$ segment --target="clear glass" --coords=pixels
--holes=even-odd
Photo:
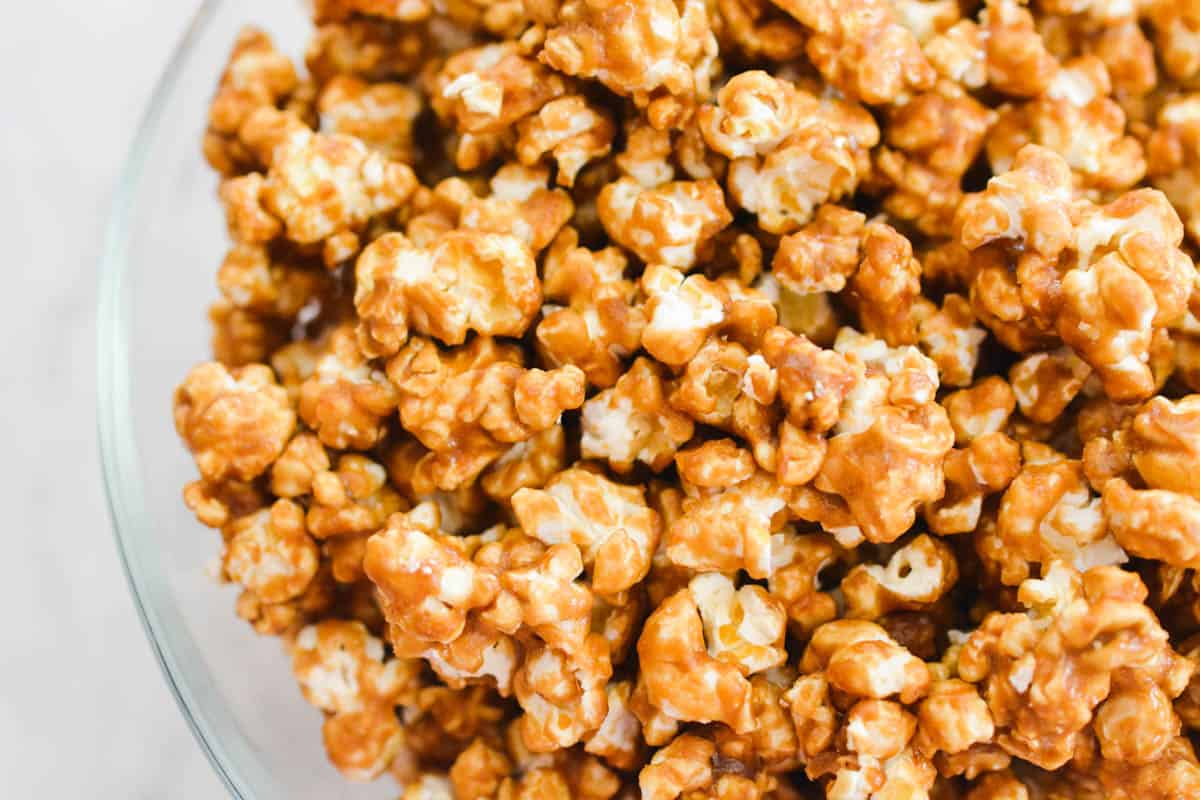
[[[104,472],[116,537],[135,601],[166,678],[199,743],[234,797],[244,800],[301,800],[337,797],[368,798],[395,797],[397,788],[386,779],[361,788],[345,782],[325,760],[320,734],[321,715],[301,698],[279,640],[258,636],[233,614],[234,590],[215,584],[205,569],[220,550],[217,534],[199,525],[181,503],[180,492],[196,471],[172,428],[171,399],[173,388],[193,364],[208,357],[207,304],[216,297],[214,276],[228,242],[216,195],[216,179],[199,152],[208,102],[236,33],[243,24],[253,23],[271,32],[280,48],[298,58],[310,29],[304,5],[294,0],[208,1],[200,9],[160,79],[133,144],[115,198],[101,269],[98,326],[98,422]]]

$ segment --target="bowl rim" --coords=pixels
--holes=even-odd
[[[146,156],[161,127],[167,101],[223,0],[203,0],[193,13],[176,44],[145,105],[113,191],[98,267],[96,417],[101,469],[111,524],[126,582],[145,635],[169,689],[194,738],[234,800],[249,800],[250,794],[241,785],[191,687],[187,685],[179,656],[172,646],[160,614],[148,602],[150,576],[141,570],[129,532],[133,527],[148,524],[140,484],[141,468],[129,413],[130,376],[127,367],[128,340],[125,314],[129,307],[122,290],[127,273],[127,241],[130,212],[142,182]]]

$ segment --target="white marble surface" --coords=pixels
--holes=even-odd
[[[5,284],[0,294],[0,354],[3,409],[0,490],[7,510],[0,587],[5,614],[0,643],[0,796],[8,798],[224,798],[225,793],[177,711],[140,628],[119,567],[100,484],[93,420],[95,269],[113,182],[137,119],[163,63],[195,7],[195,0],[107,0],[98,4],[45,0],[9,9],[0,66],[4,104],[0,116],[0,208]]]

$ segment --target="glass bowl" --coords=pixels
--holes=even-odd
[[[208,103],[238,29],[249,22],[268,30],[282,50],[299,59],[311,28],[304,5],[293,0],[208,0],[197,13],[159,81],[132,145],[115,198],[101,265],[98,320],[98,423],[104,475],[118,544],[137,608],[164,675],[199,743],[234,797],[244,800],[300,800],[335,797],[394,798],[398,789],[386,779],[368,787],[349,784],[327,763],[321,742],[319,713],[302,699],[279,640],[258,636],[233,613],[236,591],[213,582],[206,567],[219,555],[219,535],[199,525],[181,502],[181,487],[195,477],[195,466],[174,432],[171,411],[172,390],[192,365],[209,357],[207,306],[216,296],[215,273],[228,243],[216,192],[217,181],[200,152]]]

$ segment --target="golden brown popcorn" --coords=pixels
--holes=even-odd
[[[452,796],[464,800],[484,800],[495,796],[502,784],[513,770],[512,762],[504,752],[493,747],[482,738],[478,738],[456,758],[448,773],[452,788]]]
[[[548,371],[521,367],[521,352],[514,347],[499,344],[489,337],[477,337],[463,347],[443,352],[429,339],[413,338],[387,364],[388,373],[399,394],[400,420],[405,429],[436,454],[432,467],[438,488],[449,491],[473,480],[482,469],[502,455],[511,446],[557,424],[563,411],[579,407],[583,403],[584,379],[582,372],[571,365]]]
[[[717,107],[705,107],[698,125],[709,147],[731,158],[727,186],[733,199],[745,210],[756,215],[759,227],[771,233],[788,233],[807,223],[818,207],[851,193],[870,170],[869,149],[879,142],[879,129],[869,113],[856,103],[830,97],[819,97],[791,83],[754,71],[739,74],[720,91]]]
[[[1030,575],[1030,562],[1042,564],[1044,568],[1054,561],[1062,561],[1082,572],[1095,566],[1125,563],[1127,559],[1125,552],[1109,532],[1100,498],[1090,492],[1080,462],[1058,456],[1052,460],[1037,462],[1027,460],[1002,497],[996,523],[995,540],[985,537],[977,543],[978,547],[993,551],[1003,567],[1000,578],[1005,585],[1017,585]]]
[[[255,172],[222,180],[218,194],[225,211],[227,227],[231,239],[240,244],[255,245],[271,241],[282,232],[282,224],[263,207],[264,175]],[[236,244],[233,250],[243,249],[252,253],[259,248],[247,247],[239,248]],[[264,251],[263,258],[268,258]]]
[[[408,199],[416,187],[416,178],[408,166],[370,151],[361,140],[340,134],[329,135],[298,131],[282,141],[276,148],[263,192],[264,205],[283,223],[287,239],[302,245],[316,244],[342,233],[359,233],[372,218],[395,210]]]
[[[229,579],[242,585],[264,603],[280,603],[300,596],[309,585],[317,571],[319,558],[317,546],[305,529],[303,509],[291,501],[281,498],[269,509],[263,509],[233,520],[222,531],[227,543],[223,559],[223,570]]]
[[[568,75],[597,80],[614,92],[632,98],[656,130],[678,127],[691,113],[696,102],[706,100],[710,91],[710,76],[718,50],[704,3],[693,0],[656,0],[644,3],[621,0],[569,0],[560,4],[546,3],[547,8],[531,16],[548,26],[544,47],[538,58],[552,68]]]
[[[540,489],[555,475],[566,467],[566,443],[562,425],[555,425],[522,442],[515,443],[481,475],[479,485],[489,498],[499,501],[509,501],[519,489]]]
[[[728,293],[722,285],[698,274],[685,277],[682,273],[668,266],[652,265],[647,268],[640,281],[641,290],[648,297],[645,306],[646,324],[642,333],[642,346],[658,361],[675,366],[683,365],[693,358],[711,334],[727,320]]]
[[[440,518],[435,505],[424,504],[409,512],[395,514],[388,520],[387,527],[368,540],[364,566],[367,574],[379,590],[382,609],[393,630],[393,643],[397,634],[417,643],[449,643],[459,637],[465,629],[468,611],[491,603],[499,590],[498,580],[490,571],[482,570],[471,562],[462,540],[442,533],[439,528]]]
[[[997,742],[1009,753],[1049,770],[1067,763],[1098,706],[1137,675],[1173,699],[1185,688],[1193,666],[1170,648],[1166,633],[1144,603],[1147,591],[1137,576],[1114,567],[1096,567],[1081,574],[1057,561],[1044,571],[1044,578],[1023,581],[1018,595],[1027,613],[993,613],[970,635],[958,659],[959,676],[971,683],[980,683],[997,728]]]
[[[980,14],[981,38],[985,41],[987,64],[987,80],[991,87],[1003,93],[1023,97],[1035,96],[1044,92],[1057,73],[1059,63],[1046,49],[1045,45],[1035,29],[1033,15],[1015,0],[991,0]]]
[[[930,303],[918,301],[914,303],[912,313],[917,322],[917,343],[922,351],[938,366],[940,386],[970,386],[979,358],[980,349],[986,337],[986,331],[976,323],[976,318],[967,299],[958,294],[948,294],[943,298],[940,310]]]
[[[521,489],[512,496],[513,509],[523,529],[530,535],[548,545],[570,542],[578,546],[590,575],[592,589],[600,594],[612,595],[630,588],[645,577],[660,536],[661,523],[656,512],[646,505],[642,488],[617,484],[596,473],[576,467],[558,473],[543,489]]]
[[[831,537],[821,534],[796,534],[786,530],[772,536],[771,549],[772,572],[768,580],[768,588],[772,597],[782,603],[786,611],[791,629],[798,638],[806,639],[813,630],[838,616],[838,607],[833,595],[822,590],[821,574],[824,569],[837,563],[839,559],[839,549]]]
[[[663,602],[647,619],[637,645],[641,677],[645,682],[646,700],[661,713],[676,720],[702,722],[719,721],[741,733],[749,732],[754,726],[750,697],[750,684],[737,666],[714,656],[709,650],[718,646],[718,642],[706,642],[705,629],[694,589],[690,586],[679,591]]]
[[[192,369],[174,394],[174,418],[176,430],[192,453],[202,477],[209,481],[220,481],[228,477],[248,481],[264,473],[283,451],[296,425],[296,415],[288,401],[286,392],[276,382],[271,370],[263,364],[253,364],[229,370],[219,363],[209,362]]]
[[[610,152],[617,128],[606,110],[590,103],[583,95],[569,95],[548,102],[535,114],[522,120],[519,125],[515,153],[522,164],[533,165],[548,155],[557,167],[556,182],[560,185],[570,188],[581,170],[590,162],[603,158]]]
[[[929,503],[924,510],[925,519],[931,530],[940,536],[973,531],[979,526],[985,498],[1005,490],[1021,470],[1021,456],[1019,444],[1003,432],[995,431],[981,434],[964,447],[951,450],[943,463],[946,485],[945,495],[940,499]]]
[[[689,590],[699,610],[710,655],[719,660],[733,665],[748,676],[780,666],[788,658],[783,646],[787,619],[783,607],[760,586],[750,584],[735,589],[734,582],[722,574],[710,572],[696,576],[689,583]]]
[[[332,618],[303,628],[290,644],[293,672],[306,699],[316,707],[333,714],[358,711],[370,705],[415,705],[420,676],[419,662],[386,657],[384,643],[370,634],[362,623]]]
[[[447,344],[461,344],[472,329],[483,336],[521,336],[532,321],[541,305],[541,292],[535,263],[525,245],[513,235],[453,230],[440,237],[434,247],[418,247],[400,233],[385,234],[370,244],[357,260],[355,304],[360,316],[358,331],[359,344],[365,355],[373,357],[394,355],[404,343],[410,330],[435,337]]]
[[[720,185],[711,179],[698,181],[673,181],[648,190],[631,178],[623,177],[606,186],[600,193],[598,206],[601,222],[611,238],[631,251],[645,262],[689,269],[705,256],[711,239],[733,220],[726,206]]]
[[[941,401],[956,435],[956,445],[968,445],[975,439],[986,434],[1003,431],[1016,406],[1016,397],[1011,387],[1004,379],[997,376],[989,376],[978,381],[970,387],[949,394]]]
[[[923,50],[927,59],[941,77],[971,90],[978,89],[988,82],[988,61],[987,42],[989,38],[979,24],[969,19],[962,19],[943,32],[933,36],[923,44]]]
[[[1196,156],[1200,151],[1200,100],[1195,95],[1189,94],[1168,100],[1157,113],[1156,125],[1146,144],[1147,172],[1151,183],[1165,194],[1181,217],[1192,240],[1200,239],[1200,192],[1198,188],[1200,161]]]
[[[654,471],[661,471],[670,463],[679,447],[691,439],[694,429],[693,421],[667,404],[666,387],[661,368],[649,359],[639,358],[613,387],[601,392],[583,403],[581,449],[582,457],[605,459],[613,469],[619,472],[629,472],[637,461],[647,465]]]
[[[493,622],[508,611],[504,604],[511,600],[520,614],[519,620],[548,645],[565,652],[576,653],[584,647],[588,633],[594,621],[592,617],[593,595],[586,585],[574,582],[584,573],[583,560],[578,548],[570,543],[553,545],[541,553],[525,548],[528,552],[506,559],[509,563],[493,563],[480,555],[476,561],[493,569],[507,567],[501,576],[503,588],[510,594],[497,600],[495,612],[488,616]],[[506,622],[495,622],[501,628],[509,627]]]
[[[722,51],[738,50],[753,62],[763,59],[782,62],[795,60],[804,54],[805,30],[795,19],[767,0],[719,0],[716,4],[716,17],[722,24],[716,30]]]
[[[950,679],[934,681],[927,696],[921,701],[918,711],[918,728],[915,745],[928,758],[939,752],[955,755],[966,752],[974,745],[989,743],[995,734],[995,726],[987,703],[979,694],[975,686],[958,679]]]
[[[759,470],[746,479],[698,493],[683,500],[682,516],[668,526],[664,539],[666,556],[671,563],[693,570],[731,572],[743,569],[754,579],[768,578],[772,572],[772,534],[782,528],[788,517],[789,490],[778,483],[770,473]]]
[[[229,479],[218,482],[212,482],[200,479],[186,485],[183,492],[184,503],[195,515],[198,521],[210,528],[221,528],[233,518],[244,516],[263,507],[267,503],[264,495],[255,484]]]
[[[345,454],[338,459],[336,469],[319,472],[313,475],[311,489],[312,499],[306,520],[309,531],[319,540],[337,536],[373,533],[382,528],[389,517],[406,506],[400,496],[388,483],[387,473],[383,466],[359,454]],[[278,461],[272,477],[279,474]]]
[[[913,347],[891,349],[882,341],[843,328],[834,349],[845,356],[858,376],[846,397],[825,458],[813,484],[817,490],[839,495],[845,502],[854,521],[851,530],[831,531],[844,544],[854,544],[864,539],[875,542],[892,542],[912,526],[918,506],[939,499],[943,493],[942,461],[953,445],[954,434],[945,411],[933,400],[938,383],[935,365]]]
[[[1188,3],[1172,4],[1157,1],[1147,3],[1141,9],[1141,15],[1149,22],[1152,29],[1159,59],[1167,75],[1177,80],[1186,80],[1195,76],[1200,69],[1200,56],[1195,43],[1196,33],[1200,28],[1200,19],[1195,8]]]
[[[920,295],[921,264],[913,257],[911,242],[893,228],[883,223],[871,222],[864,227],[861,246],[862,259],[857,270],[849,282],[851,300],[858,313],[860,324],[864,331],[880,338],[892,347],[916,343],[918,336],[914,302]]]
[[[850,618],[875,619],[897,610],[922,610],[931,606],[953,588],[958,578],[957,562],[949,546],[934,538],[923,534],[892,554],[886,565],[865,564],[854,567],[847,574],[840,585],[846,605],[845,616]]]
[[[525,745],[533,752],[550,752],[573,745],[600,727],[607,714],[607,696],[605,685],[611,675],[607,644],[600,635],[592,635],[585,640],[580,648],[568,653],[542,645],[534,646],[526,655],[525,661],[514,677],[514,692],[525,713],[517,723]]]
[[[1120,477],[1107,482],[1103,488],[1103,507],[1109,528],[1115,540],[1130,553],[1136,556],[1153,559],[1182,568],[1200,568],[1200,502],[1188,495],[1160,489],[1136,490]]]
[[[217,284],[223,295],[234,307],[254,313],[287,321],[293,320],[307,307],[319,302],[329,293],[330,281],[326,270],[273,259],[267,248],[261,245],[238,243],[228,252],[217,273]]]
[[[262,107],[277,107],[297,88],[299,80],[291,60],[276,49],[269,35],[259,29],[247,26],[239,32],[209,109],[208,130],[204,138],[204,153],[211,166],[222,174],[229,175],[245,171],[256,166],[255,162],[237,142],[238,131],[253,112]]]
[[[461,134],[492,134],[508,130],[524,117],[537,111],[550,101],[566,93],[566,83],[561,76],[520,53],[516,42],[499,42],[462,50],[451,56],[427,82],[431,105],[440,119],[449,123]]]
[[[1107,70],[1099,58],[1086,56],[1065,63],[1042,94],[1026,103],[1003,110],[988,136],[987,154],[994,173],[1000,174],[1009,169],[1016,154],[1026,144],[1034,142],[1062,155],[1073,170],[1076,186],[1086,191],[1109,192],[1126,190],[1141,180],[1146,170],[1142,147],[1134,138],[1125,135],[1125,114],[1117,103],[1109,97],[1111,84]]]
[[[212,327],[211,350],[214,360],[230,368],[240,367],[263,362],[272,357],[272,352],[284,346],[287,339],[287,325],[285,321],[240,309],[224,298],[220,298],[209,307],[208,317]]]
[[[796,232],[782,238],[771,264],[773,277],[785,288],[803,296],[822,292],[840,292],[857,269],[860,261],[861,239],[866,220],[865,215],[834,205],[822,205],[816,212],[812,221]]]
[[[828,0],[784,0],[776,4],[813,31],[806,46],[806,54],[828,82],[846,95],[870,104],[887,104],[899,101],[912,92],[930,88],[937,75],[925,58],[915,35],[899,21],[891,3],[880,0],[860,0],[850,3],[832,2]]]
[[[636,285],[623,277],[628,261],[618,247],[610,247],[597,251],[578,246],[579,236],[575,228],[565,228],[548,250],[543,264],[544,290],[547,299],[562,306],[546,304],[543,308],[543,319],[537,326],[537,340],[542,353],[552,365],[572,364],[582,369],[592,385],[605,388],[615,384],[623,369],[623,359],[638,348],[645,321],[644,310],[635,301]]]
[[[926,665],[893,640],[879,625],[862,620],[837,620],[816,628],[799,664],[802,675],[823,671],[831,687],[860,698],[886,699],[895,696],[901,703],[910,704],[927,694],[930,682],[929,670]]]
[[[397,391],[384,373],[369,362],[358,347],[353,329],[342,326],[332,334],[324,354],[318,360],[313,373],[300,387],[299,412],[301,419],[314,430],[326,446],[339,449],[347,448],[366,449],[377,443],[384,435],[384,419],[395,410],[398,400]]]
[[[749,442],[756,461],[765,469],[776,469],[777,444],[775,431],[778,415],[773,406],[777,390],[777,378],[763,359],[737,343],[711,337],[685,367],[683,374],[675,383],[669,398],[672,407],[683,412],[696,421],[734,433]]]
[[[617,769],[630,770],[643,761],[643,745],[640,732],[641,724],[629,709],[632,684],[628,681],[610,681],[607,687],[607,712],[601,724],[586,740],[585,751],[600,757]]]
[[[716,751],[715,745],[711,741],[692,734],[685,734],[676,738],[666,746],[656,751],[649,764],[640,771],[638,779],[641,796],[646,800],[674,800],[684,794],[705,788],[711,784],[713,779],[713,761]]]
[[[432,9],[430,5],[422,0],[316,0],[313,9],[313,21],[318,25],[328,22],[340,22],[358,15],[363,15],[402,21],[415,21],[428,17]]]
[[[1092,373],[1091,368],[1070,349],[1065,347],[1052,351],[1032,354],[1017,362],[1009,371],[1009,384],[1023,415],[1034,422],[1049,423],[1057,419],[1080,392]]]
[[[351,75],[341,75],[333,78],[323,86],[317,100],[317,108],[321,116],[322,128],[330,132],[356,137],[389,159],[411,164],[415,155],[414,124],[423,107],[420,96],[412,89],[401,83],[370,83]]]
[[[976,159],[988,131],[996,119],[996,113],[977,101],[953,83],[941,80],[933,90],[919,94],[907,102],[889,109],[888,123],[884,130],[885,146],[875,156],[876,177],[885,179],[888,191],[883,208],[893,217],[909,222],[926,235],[946,236],[952,234],[954,213],[963,195],[961,185],[963,177]]]
[[[371,81],[386,81],[409,76],[418,71],[431,54],[433,44],[428,27],[418,24],[404,24],[375,17],[354,15],[343,21],[325,23],[317,26],[305,52],[305,62],[311,75],[321,86],[338,75],[349,75]]]

